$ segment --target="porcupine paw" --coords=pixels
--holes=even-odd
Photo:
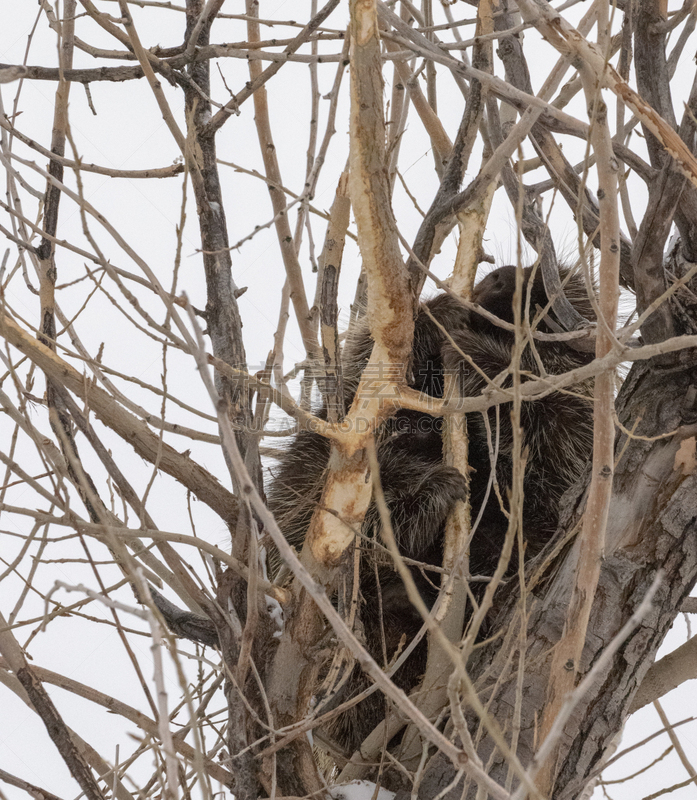
[[[424,492],[437,501],[442,508],[444,514],[449,513],[457,501],[466,501],[468,492],[465,478],[457,468],[443,465],[431,471],[424,479],[420,488],[420,493]]]

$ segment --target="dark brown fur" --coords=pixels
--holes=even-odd
[[[421,413],[403,410],[385,424],[378,435],[377,449],[381,480],[398,545],[403,556],[432,565],[441,565],[445,521],[456,501],[466,496],[462,474],[442,463],[441,421]],[[538,401],[522,403],[521,419],[527,458],[523,523],[527,556],[539,551],[556,530],[560,496],[581,474],[592,447],[592,408],[587,385],[573,387],[574,394],[553,393]],[[460,353],[465,353],[490,380],[509,367],[514,335],[469,311],[451,296],[443,293],[423,303],[416,317],[410,385],[435,397],[442,397],[445,368],[459,373],[462,396],[478,396],[486,386],[486,380]],[[379,526],[375,507],[371,505],[364,523],[360,583],[365,613],[361,614],[367,647],[380,664],[383,660],[383,643],[390,659],[404,636],[411,640],[422,624],[419,616],[406,597],[404,587],[379,542]],[[268,491],[269,504],[288,540],[301,547],[311,516],[320,496],[329,450],[328,442],[317,434],[300,432],[282,457]],[[508,522],[492,490],[482,510],[490,478],[491,464],[484,417],[480,413],[467,415],[472,475],[470,488],[473,518],[482,517],[469,549],[471,574],[491,574],[498,561]],[[330,732],[341,746],[352,752],[384,715],[384,700],[376,694],[333,722]],[[474,301],[504,320],[512,323],[515,267],[502,267],[484,278],[476,287]],[[350,336],[344,348],[343,361],[346,408],[350,405],[373,344],[367,326],[362,325]],[[487,411],[493,442],[498,438],[497,480],[505,499],[512,473],[510,409],[505,405]],[[537,356],[548,374],[560,374],[588,362],[592,357],[571,349],[566,344],[534,341]],[[394,679],[407,692],[415,686],[424,668],[426,652],[422,642]],[[524,270],[525,302],[531,321],[547,301],[539,271],[530,286],[531,269]],[[566,286],[567,297],[586,318],[594,317],[582,279],[572,278]],[[414,577],[425,600],[431,605],[437,595],[439,575],[414,569]],[[337,703],[369,685],[358,667]],[[539,375],[538,362],[528,344],[520,360],[523,373]],[[431,316],[449,333],[446,337]],[[542,321],[537,330],[549,330]]]

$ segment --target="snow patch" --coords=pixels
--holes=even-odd
[[[335,786],[330,789],[330,794],[334,800],[372,800],[375,794],[376,784],[370,781],[362,780],[355,780],[346,784]],[[381,787],[377,793],[376,800],[393,800],[396,794]]]

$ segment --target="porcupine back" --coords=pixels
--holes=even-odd
[[[400,552],[406,557],[438,567],[441,563],[445,520],[457,500],[465,498],[463,476],[442,462],[441,421],[419,412],[401,410],[382,427],[376,440],[382,485]],[[582,473],[592,447],[592,410],[589,385],[583,384],[522,405],[521,424],[527,457],[524,485],[523,522],[527,557],[534,554],[547,542],[557,528],[559,499]],[[496,376],[510,368],[514,335],[464,307],[450,294],[441,294],[422,303],[416,317],[409,386],[436,397],[442,397],[445,368],[457,372],[462,396],[478,396]],[[491,574],[499,558],[508,522],[490,485],[490,444],[497,450],[496,477],[504,499],[512,477],[512,432],[509,403],[486,411],[491,437],[481,412],[466,415],[470,448],[472,519],[482,516],[470,546],[470,569],[473,574]],[[391,658],[404,635],[410,641],[422,624],[380,542],[377,509],[371,503],[363,527],[360,588],[368,613],[362,615],[366,644],[378,663]],[[328,440],[305,430],[295,437],[281,458],[268,491],[269,505],[289,542],[300,548],[321,492],[329,453]],[[593,356],[573,349],[567,343],[535,340],[527,345],[520,359],[521,377],[540,375],[540,362],[548,375],[561,374],[589,362]],[[352,752],[384,716],[384,700],[378,692],[332,722],[328,732],[348,752]],[[501,267],[484,278],[475,289],[473,300],[506,322],[513,322],[514,267]],[[366,320],[360,323],[346,341],[342,358],[346,408],[350,406],[373,346]],[[423,641],[393,679],[406,692],[415,686],[425,666],[426,649]],[[522,275],[531,319],[548,304],[540,273],[527,268]],[[582,279],[573,275],[565,284],[565,295],[587,320],[595,317]],[[439,575],[413,569],[414,580],[428,605],[437,597]],[[370,684],[357,667],[336,702],[355,695]],[[537,330],[551,330],[541,321]],[[510,375],[501,386],[510,386]]]

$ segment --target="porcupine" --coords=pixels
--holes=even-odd
[[[445,520],[457,501],[465,498],[465,480],[457,470],[442,463],[442,421],[420,412],[401,410],[380,429],[376,442],[381,481],[399,551],[406,557],[427,564],[441,566]],[[522,403],[521,424],[527,457],[524,484],[523,523],[527,558],[540,550],[557,528],[559,499],[581,474],[592,449],[592,409],[589,385],[575,385],[570,393],[554,392],[541,399]],[[443,396],[445,368],[458,373],[461,396],[478,396],[490,380],[509,368],[515,335],[465,307],[453,296],[444,292],[420,304],[416,317],[409,385],[436,398]],[[482,516],[470,546],[470,573],[490,575],[498,562],[508,523],[490,483],[492,439],[497,451],[496,477],[504,499],[512,477],[512,427],[508,405],[488,409],[489,437],[483,413],[467,413],[472,519]],[[361,616],[367,647],[379,663],[393,655],[404,636],[410,641],[421,627],[422,619],[409,601],[401,579],[379,545],[378,511],[372,503],[364,520],[359,583],[368,613]],[[300,548],[320,495],[329,452],[329,441],[317,434],[305,430],[296,436],[280,459],[268,491],[268,503],[289,542]],[[564,343],[536,340],[525,347],[519,364],[523,375],[540,375],[538,360],[548,375],[560,374],[589,362],[593,357]],[[328,734],[350,754],[384,716],[384,701],[376,693],[330,723]],[[476,284],[473,301],[505,322],[512,323],[516,268],[506,265],[493,271]],[[361,323],[347,340],[342,357],[345,402],[348,409],[373,346],[367,323]],[[523,269],[523,301],[531,320],[549,304],[540,270]],[[406,692],[415,687],[425,667],[426,647],[423,640],[392,679]],[[595,318],[582,277],[561,271],[567,298],[586,319]],[[411,570],[426,604],[431,605],[437,596],[438,574]],[[345,700],[370,685],[357,666],[337,702]],[[537,331],[552,332],[543,320],[555,318],[549,309],[537,326]],[[463,353],[480,369],[475,369]]]

